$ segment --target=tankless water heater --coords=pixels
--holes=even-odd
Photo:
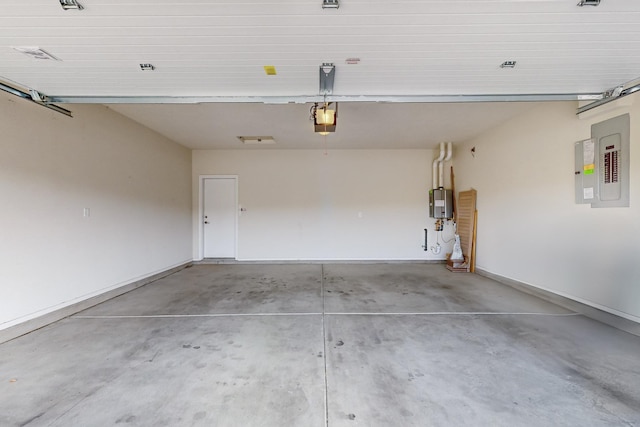
[[[431,218],[442,219],[451,219],[453,216],[453,194],[451,190],[441,189],[434,189],[429,191],[429,215]]]

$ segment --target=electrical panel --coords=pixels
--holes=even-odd
[[[591,129],[591,139],[586,140],[575,143],[575,197],[576,203],[585,203],[597,208],[606,207],[629,207],[629,153],[630,125],[629,115],[625,114],[593,125]]]
[[[575,142],[575,202],[581,204],[589,204],[595,202],[598,197],[597,191],[598,187],[597,183],[596,156],[596,142],[591,139]]]
[[[621,154],[621,139],[618,133],[613,135],[609,135],[601,139],[599,145],[599,171],[600,169],[599,179],[600,201],[608,201],[619,200],[622,195],[621,189],[622,187],[620,172]]]
[[[429,215],[431,218],[448,219],[453,218],[453,194],[451,190],[439,189],[434,189],[429,191]]]

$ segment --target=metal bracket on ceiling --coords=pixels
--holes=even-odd
[[[329,8],[338,9],[339,7],[339,0],[323,0],[322,7],[324,9]]]
[[[322,95],[328,95],[332,94],[333,90],[334,81],[335,73],[335,65],[332,63],[324,63],[320,66],[319,75],[319,93]]]
[[[35,90],[32,89],[28,91],[31,97],[31,98],[34,102],[43,103],[44,103],[48,102],[48,98],[44,95]]]

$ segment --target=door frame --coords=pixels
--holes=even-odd
[[[233,179],[235,188],[235,224],[234,237],[235,241],[233,258],[237,260],[238,248],[238,225],[239,219],[238,196],[238,175],[199,175],[198,220],[198,260],[204,260],[204,229],[203,225],[204,221],[204,185],[206,179]]]

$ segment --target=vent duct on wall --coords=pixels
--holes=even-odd
[[[438,158],[433,161],[432,170],[432,185],[434,189],[440,189],[444,188],[444,162],[451,160],[453,154],[452,147],[452,143],[450,142],[445,143],[441,141],[440,146],[440,153]]]
[[[446,155],[444,159],[440,162],[438,166],[439,182],[439,187],[437,188],[444,188],[444,163],[452,159],[452,144],[453,143],[449,142],[446,145]]]
[[[438,158],[433,161],[432,170],[432,188],[437,189],[440,185],[438,172],[439,168],[439,164],[444,160],[445,156],[445,143],[441,141],[440,146],[440,153]]]

